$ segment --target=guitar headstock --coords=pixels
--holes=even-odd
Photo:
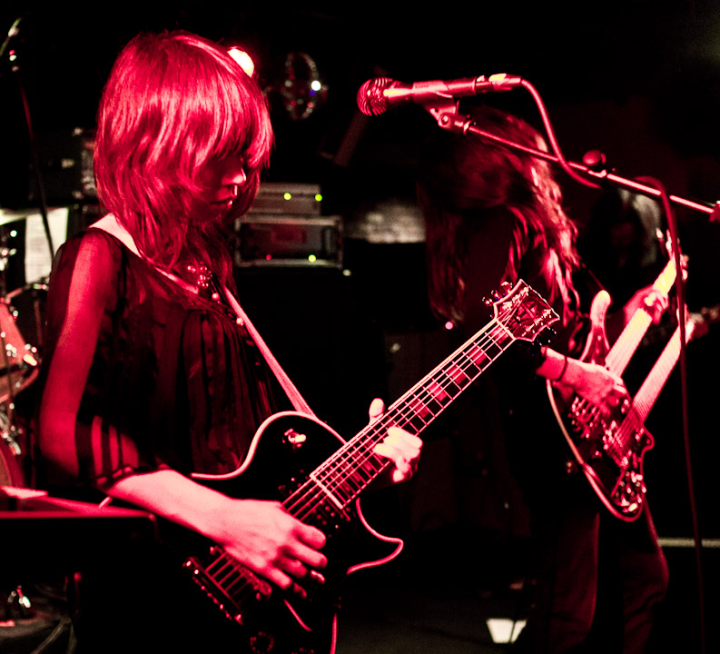
[[[538,293],[522,280],[518,280],[514,286],[504,282],[499,291],[493,294],[493,307],[496,320],[518,340],[523,340],[533,342],[542,333],[559,321],[559,316]]]

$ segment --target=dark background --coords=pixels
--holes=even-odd
[[[524,77],[540,92],[566,158],[579,162],[588,150],[599,149],[606,155],[610,168],[625,177],[649,176],[660,180],[672,194],[712,203],[720,199],[720,13],[714,1],[607,0],[603,2],[460,2],[398,8],[387,2],[291,4],[175,1],[170,7],[135,1],[100,5],[5,1],[0,8],[0,38],[20,16],[20,36],[10,44],[18,53],[19,73],[10,72],[6,55],[0,63],[0,206],[27,206],[30,155],[18,81],[24,88],[37,137],[91,128],[102,85],[120,48],[139,31],[182,28],[215,40],[243,45],[255,56],[260,83],[268,90],[277,143],[267,181],[321,185],[324,214],[341,216],[346,224],[345,270],[254,269],[239,272],[241,292],[276,353],[321,416],[348,436],[364,422],[367,403],[375,394],[393,400],[448,353],[449,339],[427,309],[422,243],[415,239],[389,238],[383,243],[368,242],[361,230],[370,211],[390,220],[389,205],[411,221],[418,219],[413,202],[413,169],[418,145],[437,125],[421,106],[397,108],[380,117],[365,118],[357,111],[355,97],[362,82],[379,75],[406,82],[508,73]],[[429,437],[433,454],[419,478],[400,500],[400,522],[410,535],[459,526],[522,537],[526,529],[522,508],[510,483],[500,473],[497,450],[481,435],[477,443],[447,442],[454,425],[443,422]],[[718,337],[712,326],[708,335],[688,347],[689,433],[701,528],[706,539],[720,536],[714,455],[718,426]],[[661,537],[693,536],[684,457],[680,375],[676,370],[647,422],[658,443],[646,459],[648,484]],[[677,210],[684,252],[690,257],[687,297],[692,311],[720,304],[720,227],[699,211]],[[327,92],[324,100],[306,119],[296,120],[283,108],[276,90],[288,76],[282,65],[289,51],[311,55]],[[583,227],[598,194],[559,174],[568,213]],[[537,107],[524,89],[505,94],[482,96],[481,101],[510,109],[540,127]],[[691,551],[674,554],[690,561]]]

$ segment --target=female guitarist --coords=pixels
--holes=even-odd
[[[665,594],[668,569],[648,510],[636,524],[622,523],[606,512],[581,474],[577,474],[547,399],[546,380],[553,380],[608,413],[628,396],[622,380],[601,365],[580,360],[588,326],[587,308],[581,307],[581,285],[587,276],[575,248],[576,228],[561,208],[561,195],[547,162],[488,141],[439,132],[424,147],[419,165],[418,198],[426,223],[430,299],[435,312],[471,333],[487,320],[486,300],[500,282],[524,279],[548,300],[563,320],[550,347],[514,351],[491,372],[497,386],[505,443],[511,465],[529,509],[536,557],[534,573],[536,584],[533,609],[518,643],[520,650],[534,653],[576,651],[641,652],[649,638],[653,607]],[[546,149],[540,135],[524,121],[485,105],[469,112],[479,129],[531,148]],[[626,316],[649,300],[658,319],[668,300],[643,288],[628,302]]]
[[[291,515],[277,500],[232,497],[195,480],[190,473],[222,474],[237,470],[248,454],[256,430],[276,409],[272,374],[245,324],[232,310],[232,267],[227,237],[230,225],[251,205],[258,187],[260,171],[267,164],[273,138],[266,103],[257,85],[223,49],[193,34],[178,32],[136,36],[120,53],[105,88],[99,109],[95,167],[99,196],[108,215],[63,245],[52,274],[48,304],[48,331],[38,435],[47,486],[56,489],[70,485],[90,489],[150,511],[222,548],[228,560],[240,563],[258,596],[269,583],[290,597],[304,597],[322,583],[328,562],[325,532]],[[264,630],[243,641],[233,622],[221,616],[222,600],[209,601],[161,547],[140,550],[140,544],[102,556],[82,571],[73,608],[80,652],[272,651],[283,634]],[[420,453],[419,439],[393,427],[375,453],[391,461],[381,476],[390,484],[410,477]],[[302,445],[300,434],[286,436],[293,447]],[[383,412],[375,402],[371,418]],[[285,651],[301,651],[301,645],[289,645]],[[234,622],[245,622],[246,615],[237,614]]]

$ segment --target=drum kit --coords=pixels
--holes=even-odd
[[[0,299],[0,486],[26,487],[28,480],[25,470],[30,442],[28,431],[29,417],[18,417],[16,399],[37,379],[43,349],[44,311],[47,292],[47,279],[42,279],[7,292],[7,271],[9,260],[18,252],[8,246],[9,238],[4,228],[0,227]]]

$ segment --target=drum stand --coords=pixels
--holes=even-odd
[[[17,252],[7,246],[8,237],[4,228],[0,228],[0,298],[0,485],[25,486],[22,462],[24,433],[17,423],[15,413],[15,402],[17,394],[34,381],[39,372],[39,363],[37,349],[25,341],[17,324],[17,314],[10,302],[10,297],[16,294],[7,294],[6,273],[9,259]]]

